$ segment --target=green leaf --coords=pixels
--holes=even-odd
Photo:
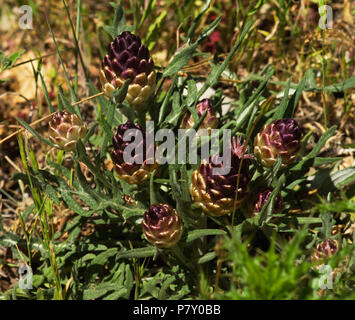
[[[148,49],[151,50],[153,49],[155,45],[160,34],[159,30],[164,19],[167,16],[168,12],[167,10],[163,10],[160,14],[149,26],[147,34],[144,42],[148,44]]]
[[[238,49],[247,33],[254,23],[254,22],[255,21],[251,20],[246,23],[246,24],[238,39],[233,47],[222,64],[218,66],[214,66],[214,67],[208,76],[204,84],[200,90],[198,94],[198,100],[208,88],[214,86],[218,81],[220,76],[227,66],[230,60],[236,51]]]
[[[118,253],[116,258],[119,259],[141,258],[152,257],[154,256],[156,252],[156,248],[154,247],[146,247],[142,248],[138,248],[122,252]]]
[[[261,223],[265,221],[266,223],[270,221],[273,215],[274,202],[277,195],[280,191],[286,179],[286,175],[282,174],[280,178],[277,180],[277,184],[271,194],[262,208],[259,215],[257,216],[260,216],[259,224],[261,221]]]
[[[195,43],[191,45],[186,47],[181,51],[175,54],[173,59],[172,60],[165,69],[163,73],[162,77],[168,77],[175,74],[176,73],[181,70],[181,68],[185,66],[191,58],[198,45],[199,44]]]
[[[331,179],[335,186],[339,189],[341,189],[346,186],[350,184],[355,182],[355,166],[351,167],[349,167],[342,170],[340,170],[332,174],[331,175]]]
[[[322,222],[322,232],[323,238],[324,240],[329,238],[331,237],[331,233],[334,220],[332,218],[332,214],[329,212],[323,212],[321,216]]]
[[[199,23],[200,23],[201,19],[203,16],[207,11],[211,3],[211,0],[207,0],[204,5],[203,7],[197,16],[194,20],[191,26],[188,31],[187,35],[187,39],[190,40],[191,40]]]
[[[339,83],[338,83],[324,87],[324,90],[330,92],[343,92],[352,88],[355,86],[355,76],[353,76],[348,79]],[[311,91],[323,91],[323,87],[316,87],[313,80],[312,79],[313,76],[309,74],[305,86],[304,91],[308,92]],[[262,80],[263,78],[262,76],[250,73],[246,79],[247,80]],[[289,85],[289,82],[283,81],[270,81],[271,84],[273,84],[286,87]],[[290,88],[295,89],[299,86],[298,84],[294,83],[290,83]],[[311,72],[311,68],[310,70],[307,72]]]
[[[317,157],[314,159],[313,166],[315,166],[315,167],[327,164],[331,164],[336,162],[339,161],[340,161],[344,158],[340,157]]]
[[[46,139],[34,130],[30,125],[20,118],[15,116],[15,119],[28,131],[33,135],[35,136],[48,145],[54,148],[54,144],[50,141]]]
[[[114,298],[118,299],[119,298],[127,294],[127,289],[122,286],[118,285],[114,283],[103,283],[101,284],[100,284],[96,287],[84,290],[83,297],[84,300],[92,300],[97,299],[102,297],[108,293],[114,291]],[[108,299],[108,297],[105,298]]]
[[[50,113],[53,113],[54,112],[54,108],[53,107],[50,99],[49,96],[46,84],[44,80],[43,76],[40,71],[38,74],[40,75],[41,81],[45,96],[45,98],[50,110]]]
[[[355,201],[343,200],[345,201],[337,201],[330,203],[325,202],[321,204],[317,205],[321,210],[325,210],[338,213],[339,212],[355,212]]]
[[[348,79],[342,82],[327,86],[324,88],[326,91],[333,92],[343,92],[347,90],[355,87],[355,76],[353,76]],[[321,88],[316,88],[317,91],[321,91],[323,89]]]
[[[176,73],[181,70],[181,68],[185,66],[192,57],[192,56],[194,52],[198,46],[204,39],[210,35],[220,21],[222,17],[219,17],[211,23],[212,24],[208,27],[201,33],[196,42],[186,47],[179,52],[175,54],[174,58],[172,60],[165,69],[162,76],[163,78],[174,75]]]
[[[126,31],[130,31],[134,30],[134,26],[127,26],[126,23],[124,12],[123,10],[121,1],[120,0],[119,4],[113,3],[115,2],[110,2],[110,4],[115,10],[113,24],[110,26],[106,25],[103,27],[106,32],[114,39],[123,32]]]
[[[121,87],[116,89],[116,90],[111,93],[111,97],[114,100],[115,104],[119,104],[123,102],[127,94],[128,88],[131,81],[131,79],[126,79],[124,83]]]
[[[310,153],[289,170],[292,172],[298,172],[301,174],[307,171],[309,167],[313,165],[313,163],[312,159],[315,158],[322,148],[326,142],[334,133],[336,129],[336,126],[333,126],[327,130],[321,137]],[[294,177],[291,178],[294,179]]]
[[[307,71],[301,81],[296,91],[293,95],[289,101],[284,113],[281,118],[293,118],[298,102],[304,90],[306,81],[308,77],[312,74],[312,70],[307,70]]]
[[[280,104],[277,108],[273,116],[270,120],[271,123],[274,120],[282,119],[284,114],[285,114],[289,103],[289,92],[291,81],[292,80],[290,80],[285,88],[283,98]]]
[[[188,79],[187,82],[187,95],[186,100],[187,106],[191,106],[196,102],[197,98],[197,88],[195,80],[191,79]]]
[[[152,205],[158,203],[156,194],[154,186],[154,181],[155,171],[157,170],[153,170],[153,171],[150,178],[150,204]]]
[[[103,174],[100,170],[100,168],[97,168],[91,161],[86,153],[85,147],[80,139],[79,139],[76,145],[76,149],[80,160],[81,161],[88,167],[99,181],[107,188],[111,189],[112,187]]]
[[[49,198],[53,200],[56,205],[59,205],[60,203],[59,196],[58,198],[57,191],[49,184],[47,184],[45,188],[45,192],[49,197]]]
[[[175,75],[172,81],[169,89],[165,96],[162,104],[159,111],[158,124],[159,126],[162,122],[167,112],[168,104],[171,96],[174,92],[174,89],[176,85],[177,79],[177,75]]]
[[[196,230],[190,231],[187,236],[186,243],[188,243],[200,238],[213,235],[224,235],[227,233],[223,230],[217,229],[198,229]]]
[[[214,251],[207,253],[198,259],[197,263],[200,264],[202,264],[210,261],[216,258],[216,252]]]
[[[26,50],[21,50],[19,51],[14,53],[7,57],[5,55],[1,50],[0,53],[0,72],[4,71],[4,70],[12,68],[17,60],[22,56],[25,51]]]

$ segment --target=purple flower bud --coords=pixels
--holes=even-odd
[[[102,69],[100,75],[100,80],[104,91],[107,96],[117,88],[120,88],[127,79],[131,79],[127,94],[126,99],[134,109],[138,111],[145,110],[148,105],[147,103],[150,97],[154,92],[156,84],[156,73],[154,70],[154,62],[150,56],[148,48],[142,44],[139,37],[127,31],[125,31],[109,44],[108,50],[102,64]]]
[[[190,189],[190,193],[195,203],[199,205],[204,212],[213,216],[219,216],[227,214],[233,210],[234,202],[237,190],[238,176],[239,176],[238,194],[236,204],[237,208],[242,202],[247,194],[249,182],[251,178],[249,172],[250,159],[254,156],[245,153],[242,161],[242,157],[245,145],[245,143],[241,144],[234,136],[231,151],[231,161],[229,173],[225,175],[217,175],[213,174],[213,168],[220,167],[224,164],[214,164],[217,162],[212,159],[217,156],[215,154],[209,159],[208,163],[201,163],[197,169],[192,174]],[[241,166],[240,173],[239,170],[240,165]]]
[[[267,125],[265,125],[255,138],[254,143],[254,153],[259,162],[266,167],[271,167],[277,160],[278,156],[281,156],[283,167],[284,167],[291,163],[296,159],[296,155],[300,147],[300,143],[301,133],[297,123],[294,119],[279,119],[281,120],[276,120]]]
[[[207,114],[199,128],[200,129],[207,129],[208,133],[210,134],[212,129],[216,129],[218,126],[218,120],[216,116],[216,113],[212,104],[210,100],[209,99],[205,99],[201,101],[196,105],[196,110],[199,117],[202,117],[207,110]],[[186,129],[193,128],[195,124],[192,116],[190,112],[187,112],[183,118],[181,124],[181,128]]]
[[[328,239],[323,241],[317,245],[315,250],[313,254],[313,260],[322,260],[328,258],[329,258],[335,254],[338,250],[338,243],[336,240],[330,239]]]
[[[73,151],[75,148],[77,142],[80,138],[84,138],[87,132],[86,127],[78,116],[65,111],[59,111],[54,114],[51,119],[49,123],[49,137],[51,141],[52,141],[56,148],[67,151]]]
[[[149,210],[145,212],[143,221],[142,222],[143,231],[147,241],[160,248],[166,248],[170,247],[174,245],[180,240],[183,230],[183,226],[180,218],[176,210],[170,206],[166,204],[153,204],[149,209]]]
[[[129,121],[117,127],[117,131],[113,138],[113,149],[111,153],[111,157],[118,176],[130,184],[135,184],[140,183],[149,179],[152,171],[157,167],[157,163],[153,159],[147,158],[147,154],[152,154],[150,148],[155,148],[154,144],[146,146],[146,133],[139,124],[135,124]],[[135,150],[139,153],[127,154],[126,148],[131,143],[135,143]],[[125,151],[126,153],[126,159],[130,157],[131,162],[125,162]],[[125,134],[126,133],[126,141],[124,141]]]

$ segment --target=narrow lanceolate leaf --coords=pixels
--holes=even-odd
[[[156,193],[155,194],[154,182],[155,170],[153,170],[150,178],[150,204],[152,205],[156,203],[158,203]]]
[[[334,84],[324,87],[324,89],[321,87],[317,87],[314,85],[312,85],[313,81],[309,77],[305,86],[304,91],[310,92],[311,91],[322,91],[324,90],[330,92],[343,92],[352,88],[355,87],[355,76],[353,76],[348,79],[339,83]],[[272,81],[269,83],[273,84],[287,87],[289,84],[289,82],[283,81]],[[258,80],[262,80],[263,78],[262,76],[254,74],[249,74],[248,78],[251,79]],[[290,88],[295,89],[299,86],[298,84],[290,82]]]
[[[211,3],[211,0],[207,0],[205,3],[205,4],[197,16],[194,20],[191,26],[188,31],[187,38],[187,39],[191,39],[192,38],[197,27],[200,22],[201,19],[208,9]]]
[[[45,143],[52,147],[54,147],[54,144],[50,141],[46,139],[33,129],[30,125],[20,118],[19,118],[15,116],[15,119],[28,131],[33,135],[35,136]]]
[[[350,184],[355,182],[355,166],[351,167],[349,167],[342,170],[336,172],[331,175],[331,179],[335,186],[336,187],[339,189],[340,189]]]
[[[46,84],[44,80],[43,76],[40,71],[39,73],[41,80],[42,85],[44,92],[47,104],[48,104],[50,111],[50,113],[53,113],[54,112],[54,108],[53,107],[50,99],[49,96]]]
[[[264,205],[263,206],[260,212],[260,218],[259,223],[265,221],[266,223],[270,221],[273,215],[273,214],[275,203],[276,198],[280,191],[286,179],[285,174],[283,174],[278,180],[276,187],[274,189]]]
[[[194,230],[189,232],[187,236],[186,242],[188,243],[200,238],[213,235],[224,235],[227,233],[223,230],[217,229],[197,229],[199,230]]]
[[[202,264],[210,261],[216,258],[216,252],[212,251],[212,252],[207,253],[200,258],[199,258],[197,262],[198,264]]]
[[[127,26],[126,23],[124,12],[121,3],[117,4],[113,2],[110,2],[110,5],[115,9],[114,16],[114,20],[112,25],[110,26],[107,25],[103,27],[105,31],[111,35],[112,39],[114,39],[120,34],[125,31],[130,31],[134,29],[134,26]]]
[[[307,162],[312,159],[315,158],[322,148],[326,142],[334,133],[336,129],[336,126],[332,126],[334,127],[329,128],[322,136],[317,143],[310,153],[299,162],[293,167],[289,170],[294,171],[298,171],[302,169],[302,171],[307,170],[307,168],[311,166],[312,164]]]
[[[347,201],[336,201],[332,203],[323,203],[318,205],[318,206],[320,209],[329,211],[334,212],[346,212],[344,211],[351,212],[355,212],[355,201],[351,201],[345,200]]]
[[[221,17],[220,17],[215,20],[214,20],[210,26],[203,31],[197,40],[197,41],[190,45],[185,48],[176,54],[172,60],[169,64],[165,69],[163,73],[163,78],[174,75],[176,73],[183,67],[185,66],[192,57],[199,44],[207,37],[212,33],[221,19]]]
[[[134,258],[138,258],[153,257],[156,252],[156,248],[154,247],[147,247],[143,248],[139,248],[130,250],[123,252],[117,254],[116,258],[118,259],[122,259],[127,258],[125,259]]]
[[[292,118],[294,114],[300,98],[304,90],[306,81],[309,76],[311,71],[309,70],[308,70],[305,75],[302,79],[296,91],[293,95],[289,101],[288,105],[283,115],[281,116],[284,118]]]
[[[254,22],[255,21],[251,20],[246,23],[246,24],[243,30],[236,43],[221,65],[217,66],[214,66],[214,67],[209,75],[206,80],[203,86],[200,90],[198,94],[198,100],[208,88],[211,87],[217,83],[223,71],[224,71],[232,57],[241,44],[243,40],[247,33],[254,23]]]
[[[282,119],[284,114],[285,114],[288,104],[289,100],[289,94],[290,86],[291,82],[289,81],[284,91],[283,99],[282,100],[280,104],[277,108],[272,118],[272,120]]]

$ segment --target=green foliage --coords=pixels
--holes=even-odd
[[[274,235],[271,239],[269,249],[266,251],[251,253],[248,247],[248,242],[242,240],[235,234],[230,238],[225,238],[224,243],[224,249],[228,251],[228,257],[224,260],[228,270],[227,278],[230,283],[230,287],[225,289],[225,292],[216,292],[216,299],[224,299],[238,300],[243,299],[282,300],[299,299],[303,300],[308,299],[351,299],[355,298],[353,290],[355,283],[353,277],[353,271],[350,263],[341,274],[332,281],[333,288],[325,290],[322,295],[320,286],[325,284],[322,279],[323,273],[316,268],[317,264],[307,259],[305,244],[307,241],[307,231],[303,230],[297,234],[288,242]],[[349,258],[354,256],[355,251],[353,246],[347,246],[326,263],[334,270],[345,255]]]
[[[161,165],[151,176],[150,180],[138,185],[130,185],[120,179],[106,165],[115,128],[126,121],[142,122],[142,116],[134,113],[124,100],[130,83],[128,79],[123,86],[112,94],[111,99],[98,95],[94,101],[96,119],[85,137],[77,142],[75,151],[69,156],[73,164],[69,169],[63,165],[63,151],[58,152],[57,157],[48,152],[41,168],[30,145],[19,136],[20,153],[25,172],[15,174],[11,179],[22,182],[31,192],[34,203],[19,215],[24,237],[4,229],[0,215],[0,245],[10,248],[14,259],[23,259],[34,268],[33,290],[22,290],[16,285],[3,295],[3,299],[162,299],[211,298],[211,292],[218,299],[292,299],[353,298],[355,256],[352,237],[337,238],[341,249],[326,262],[334,269],[340,268],[339,275],[334,281],[334,290],[318,295],[319,288],[315,284],[320,275],[310,257],[313,248],[322,240],[332,238],[332,228],[337,220],[341,219],[348,229],[354,222],[354,197],[355,167],[338,170],[334,167],[341,157],[321,157],[320,153],[337,128],[333,126],[326,130],[309,152],[305,152],[311,132],[302,140],[303,145],[296,161],[286,169],[282,169],[280,158],[271,169],[263,169],[254,158],[250,167],[252,181],[249,186],[249,197],[235,213],[235,222],[232,227],[230,216],[217,218],[207,216],[193,204],[189,190],[192,172],[197,168],[197,164],[181,164]],[[248,9],[235,42],[223,61],[214,55],[211,70],[199,90],[200,76],[182,76],[183,69],[193,58],[200,54],[199,47],[218,26],[221,16],[204,28],[200,24],[208,11],[211,1],[207,1],[188,28],[185,42],[158,76],[158,89],[148,108],[148,117],[157,124],[155,130],[167,128],[177,131],[185,113],[189,111],[195,121],[194,129],[198,129],[208,113],[199,118],[195,106],[207,89],[217,86],[223,73],[229,74],[235,80],[239,77],[229,68],[232,58],[244,50],[255,27],[254,15],[265,1],[256,1]],[[248,147],[248,153],[252,153],[254,137],[263,125],[276,119],[293,118],[303,92],[323,90],[316,86],[313,69],[306,71],[300,83],[286,82],[273,82],[274,68],[268,65],[257,74],[251,74],[237,86],[238,95],[228,112],[222,112],[223,97],[220,89],[212,98],[220,123],[220,132],[231,128],[233,136],[242,136]],[[142,233],[141,220],[150,205],[157,202],[169,204],[177,210],[183,222],[184,232],[179,244],[167,249],[159,249],[147,243]],[[77,86],[68,75],[51,27],[50,31],[69,88],[67,93],[60,86],[58,96],[59,110],[66,110],[84,118],[78,106],[71,105],[77,98]],[[244,218],[245,205],[260,187],[274,189],[259,214],[251,218]],[[123,31],[133,30],[135,26],[127,26],[121,1],[110,4],[115,10],[112,24],[103,28],[113,39]],[[89,94],[99,93],[91,79],[80,52],[78,32],[70,19],[70,25],[75,41],[76,62],[82,64]],[[159,34],[159,27],[167,16],[167,11],[163,10],[149,27],[144,41],[149,48],[154,48]],[[66,207],[72,214],[61,232],[54,232],[54,210],[63,211]],[[133,13],[138,30],[156,7],[156,1],[151,1],[138,20],[136,9]],[[45,145],[53,147],[52,143],[22,119],[16,118],[23,127]],[[354,77],[340,83],[324,87],[326,91],[337,92],[354,86]],[[22,52],[7,57],[1,56],[1,69],[11,68]],[[279,18],[283,25],[287,23],[289,4],[280,0]],[[273,211],[277,194],[282,194],[285,204],[284,210],[277,213]],[[54,111],[41,73],[39,73],[50,112]],[[285,87],[281,92],[269,91],[269,84]],[[305,192],[317,189],[317,196],[305,198]],[[166,91],[163,85],[169,77],[171,81]],[[291,211],[298,207],[303,214],[297,215]],[[40,231],[32,223],[39,220]],[[215,245],[221,242],[222,254]],[[69,7],[63,1],[69,19]],[[185,8],[180,8],[177,14],[181,14]],[[80,1],[77,6],[80,13]],[[80,26],[80,14],[77,21]]]
[[[26,50],[21,50],[19,51],[14,53],[9,56],[6,56],[1,50],[0,53],[0,72],[1,72],[7,69],[11,69],[15,64],[18,59],[22,56],[25,51]]]

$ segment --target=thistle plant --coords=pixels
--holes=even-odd
[[[77,14],[77,30],[72,29],[75,40],[75,59],[83,65],[75,70],[75,86],[72,87],[70,63],[64,63],[65,55],[60,56],[68,90],[58,89],[59,105],[42,82],[49,113],[46,117],[29,124],[19,117],[15,120],[32,135],[22,136],[16,132],[24,172],[16,172],[12,179],[19,182],[20,192],[2,192],[1,196],[10,198],[0,209],[21,200],[25,207],[16,209],[16,228],[7,228],[5,215],[0,215],[0,246],[6,248],[6,255],[34,266],[33,290],[19,290],[15,287],[5,294],[6,298],[51,299],[223,299],[288,299],[318,298],[312,286],[312,260],[349,256],[349,263],[343,268],[338,293],[329,292],[327,297],[347,297],[352,294],[353,240],[355,167],[340,169],[341,158],[337,155],[319,156],[327,141],[335,134],[337,126],[327,127],[321,137],[312,132],[306,133],[307,127],[296,120],[303,93],[313,91],[314,95],[349,89],[355,80],[350,78],[338,84],[327,84],[320,88],[312,70],[305,71],[303,79],[283,79],[276,83],[270,80],[277,76],[272,65],[251,67],[254,57],[255,41],[265,34],[250,14],[258,11],[251,1],[249,10],[238,10],[238,23],[232,28],[231,41],[217,46],[232,49],[228,52],[216,52],[213,56],[203,51],[203,43],[218,29],[219,17],[207,24],[204,15],[208,14],[212,3],[218,7],[222,1],[207,1],[190,25],[182,24],[177,42],[164,28],[184,13],[196,11],[195,1],[188,1],[188,8],[172,1],[168,6],[151,2],[140,17],[139,0],[127,25],[121,3],[115,6],[114,23],[103,28],[110,40],[107,51],[93,59],[83,59],[81,53],[97,53],[100,49],[88,50],[79,36],[84,15]],[[210,134],[204,137],[197,134],[187,138],[185,150],[179,133],[198,126]],[[101,61],[100,83],[97,89],[97,77],[91,78],[86,61]],[[148,48],[155,54],[167,53],[166,59],[155,66]],[[335,225],[342,229],[338,242],[330,239]],[[234,67],[233,56],[248,73],[247,78]],[[114,98],[123,94],[127,103],[122,108]],[[38,145],[45,155],[38,158],[33,146]],[[158,19],[152,22],[154,11],[158,6]],[[85,83],[81,81],[81,70],[85,71]],[[187,156],[180,162],[180,149]],[[52,152],[53,146],[67,152]],[[230,155],[230,163],[224,160],[224,154]],[[24,199],[32,198],[29,204],[20,198],[22,193]],[[301,132],[306,132],[301,148]],[[81,97],[86,91],[94,95]],[[217,153],[212,145],[221,146]],[[202,153],[206,145],[209,153]],[[21,166],[11,164],[19,171]],[[49,126],[43,121],[50,118]]]

